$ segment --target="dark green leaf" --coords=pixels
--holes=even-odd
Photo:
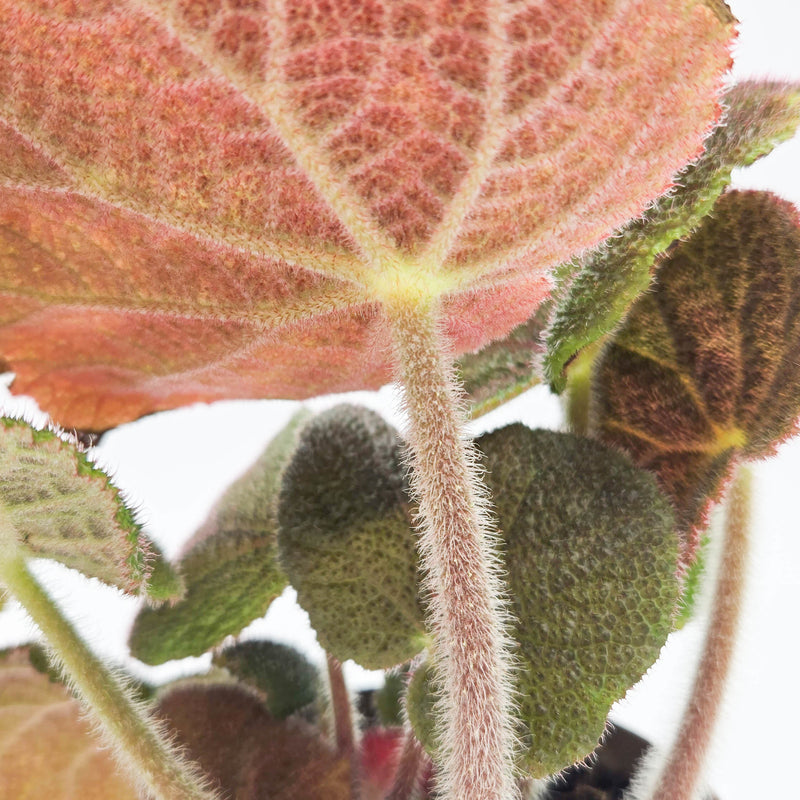
[[[417,597],[417,561],[400,442],[394,429],[372,411],[344,404],[318,416],[304,430],[293,459],[286,470],[279,508],[280,532],[280,559],[323,647],[340,660],[352,659],[367,668],[386,668],[407,660],[423,648],[423,612]]]
[[[268,641],[245,641],[226,648],[214,656],[213,663],[217,666],[226,668],[242,682],[263,693],[265,705],[273,717],[282,719],[313,702],[318,694],[318,671],[299,651],[286,645]]]
[[[517,423],[479,438],[502,539],[512,612],[517,621],[512,628],[518,671],[515,689],[519,704],[518,732],[522,746],[518,766],[538,778],[559,770],[591,753],[603,731],[609,708],[656,660],[669,632],[678,593],[676,574],[677,542],[671,509],[650,475],[632,465],[627,457],[589,439],[569,434],[530,430]],[[419,685],[427,679],[424,672],[409,686],[409,715],[421,740],[431,742],[431,690]]]

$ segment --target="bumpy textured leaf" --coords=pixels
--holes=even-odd
[[[54,559],[85,574],[128,591],[137,590],[155,569],[157,576],[153,590],[155,599],[166,599],[177,590],[176,580],[160,553],[143,535],[134,515],[106,474],[89,459],[76,442],[65,434],[48,429],[38,430],[24,421],[3,417],[0,421],[0,507],[19,538],[13,544],[29,556]]]
[[[316,731],[299,720],[284,721],[272,719],[256,696],[243,688],[229,685],[175,687],[162,698],[158,710],[177,734],[177,741],[186,747],[189,756],[196,761],[221,790],[224,800],[350,800],[350,770],[348,760],[337,756],[319,737]]]
[[[72,699],[63,684],[53,682],[30,665],[25,650],[19,650],[4,657],[0,662],[0,796],[13,800],[119,800],[136,800],[139,796],[119,774],[111,754],[96,741],[77,701]]]
[[[313,702],[317,696],[319,676],[316,668],[298,651],[290,646],[268,641],[245,641],[226,648],[214,656],[213,663],[217,666],[225,668],[241,681],[262,693],[266,707],[273,717],[282,719]]]
[[[656,659],[668,635],[679,591],[675,571],[678,548],[672,511],[651,475],[633,466],[628,458],[592,440],[568,434],[531,430],[516,423],[481,437],[477,442],[486,459],[487,482],[495,502],[498,525],[501,532],[514,625],[515,656],[520,666],[515,685],[519,705],[520,767],[538,778],[559,770],[592,752],[602,732],[609,709]],[[427,685],[427,669],[415,674],[408,692],[409,715],[421,740],[433,746],[432,694]]]
[[[467,398],[471,418],[479,417],[530,388],[538,382],[539,378],[534,368],[534,360],[540,355],[542,348],[541,336],[546,324],[550,304],[545,302],[530,320],[516,328],[507,336],[482,348],[479,352],[465,356],[459,361],[459,373]]]
[[[424,617],[417,595],[418,569],[400,441],[395,430],[371,410],[344,404],[317,416],[304,430],[294,455],[285,472],[279,507],[279,558],[324,648],[342,661],[350,658],[370,669],[386,668],[407,660],[423,649]]]
[[[156,664],[172,659],[201,654],[228,635],[235,634],[256,618],[263,616],[271,602],[286,586],[287,580],[277,561],[277,499],[282,472],[295,447],[298,430],[308,416],[300,411],[273,440],[252,467],[228,489],[212,510],[209,516],[186,546],[177,564],[185,582],[185,594],[178,602],[156,608],[144,607],[136,617],[129,642],[133,655],[147,663]]]
[[[765,192],[731,192],[724,195],[692,238],[674,249],[658,271],[655,290],[639,300],[624,325],[608,345],[597,366],[593,392],[594,426],[601,439],[628,450],[639,465],[653,471],[678,510],[679,522],[685,536],[683,562],[690,563],[697,545],[698,531],[710,498],[717,496],[735,458],[759,458],[771,453],[776,445],[794,431],[800,411],[800,224],[797,208]]]
[[[155,410],[224,397],[302,396],[351,388],[372,388],[388,380],[387,350],[373,342],[383,323],[379,303],[399,291],[446,297],[445,315],[457,351],[470,351],[528,319],[546,292],[545,270],[606,236],[666,188],[673,172],[694,155],[716,112],[717,80],[728,64],[732,17],[723,0],[526,0],[502,10],[485,0],[461,3],[369,0],[286,0],[282,3],[141,2],[1,0],[0,16],[0,352],[17,375],[13,390],[30,393],[62,423],[94,431]]]
[[[614,329],[637,296],[650,285],[654,262],[674,241],[687,235],[698,226],[730,181],[733,168],[748,165],[794,134],[800,122],[800,85],[777,82],[746,82],[733,87],[725,96],[726,114],[707,142],[704,154],[676,177],[676,190],[656,202],[643,217],[630,223],[598,250],[561,268],[555,300],[556,310],[547,337],[547,354],[544,361],[545,378],[560,392],[565,386],[564,366],[578,350]]]

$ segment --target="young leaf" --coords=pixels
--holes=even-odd
[[[277,561],[277,498],[282,471],[295,446],[298,430],[308,416],[300,411],[273,440],[252,467],[230,486],[186,547],[177,565],[185,582],[185,594],[178,602],[157,608],[143,607],[137,616],[129,640],[132,654],[147,663],[156,664],[172,659],[201,654],[228,635],[237,633],[253,620],[263,615],[272,601],[286,586],[286,578]]]
[[[152,411],[227,397],[296,397],[379,385],[388,379],[387,349],[373,342],[384,323],[378,304],[396,295],[445,297],[445,318],[457,351],[473,350],[528,319],[547,291],[545,271],[573,253],[594,245],[666,189],[673,172],[694,155],[714,117],[719,77],[728,65],[733,18],[723,0],[523,2],[501,13],[489,2],[474,0],[466,5],[300,0],[230,7],[203,3],[49,4],[3,0],[0,5],[0,351],[16,375],[14,391],[30,393],[62,423],[97,431]]]
[[[485,457],[486,479],[493,496],[504,549],[518,665],[515,692],[518,702],[519,766],[534,777],[543,777],[585,757],[598,744],[610,706],[634,684],[656,659],[671,629],[672,616],[679,595],[675,571],[677,544],[672,511],[650,475],[632,465],[628,458],[594,441],[569,434],[530,429],[516,423],[481,437],[477,442]],[[415,673],[407,697],[408,715],[420,739],[430,747],[435,740],[429,669]]]
[[[10,543],[31,557],[52,559],[129,592],[140,588],[155,568],[158,576],[153,595],[163,598],[178,588],[159,552],[142,534],[140,525],[105,472],[91,462],[78,444],[63,433],[48,429],[39,430],[21,420],[4,417],[0,419],[0,509],[17,535],[17,541]]]
[[[558,392],[565,387],[564,366],[579,350],[615,328],[638,295],[650,285],[655,260],[677,239],[687,236],[711,210],[716,200],[729,183],[733,168],[747,166],[793,135],[800,124],[800,84],[746,81],[733,87],[725,96],[726,115],[709,138],[702,156],[676,176],[676,189],[654,203],[644,216],[631,222],[603,246],[572,264],[562,266],[556,292],[556,310],[547,337],[547,354],[544,361],[545,377]]]
[[[313,702],[318,692],[318,670],[296,649],[282,644],[268,641],[245,641],[226,648],[214,656],[213,662],[216,666],[225,668],[242,682],[263,693],[265,706],[274,718],[283,719]]]
[[[307,800],[314,797],[323,800],[350,800],[350,770],[348,759],[338,757],[319,737],[317,732],[299,720],[283,721],[272,719],[254,694],[240,687],[228,685],[196,686],[173,687],[160,701],[159,712],[168,722],[189,754],[224,792],[224,796],[241,800]]]
[[[73,800],[79,797],[83,800],[135,800],[140,796],[120,774],[110,752],[97,742],[78,702],[71,697],[64,685],[52,681],[31,666],[25,650],[18,650],[0,658],[0,787],[4,798],[19,800]]]
[[[689,240],[678,245],[659,268],[655,290],[642,297],[601,357],[596,367],[593,400],[594,427],[603,440],[629,451],[638,465],[653,471],[678,510],[679,525],[686,538],[681,560],[687,565],[693,559],[708,503],[718,495],[735,458],[763,458],[794,431],[800,411],[800,224],[797,210],[789,203],[765,192],[729,192],[721,197],[712,213]]]
[[[279,506],[279,559],[298,595],[298,602],[307,612],[323,647],[341,661],[352,659],[368,669],[387,668],[410,659],[424,647],[424,615],[417,596],[418,571],[401,444],[395,430],[371,410],[343,404],[318,416],[306,427],[284,477]]]

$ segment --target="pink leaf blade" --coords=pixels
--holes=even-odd
[[[729,62],[730,21],[720,3],[670,0],[655,11],[643,0],[585,0],[573,5],[530,0],[502,13],[486,0],[461,5],[300,0],[272,4],[192,2],[110,4],[100,0],[0,2],[0,150],[7,164],[0,176],[0,322],[0,352],[17,377],[15,391],[32,391],[61,422],[96,430],[170,405],[228,397],[299,396],[375,386],[388,379],[378,304],[397,291],[444,297],[456,352],[475,350],[529,318],[547,292],[547,272],[553,264],[602,239],[615,224],[640,211],[696,149],[716,114],[717,80]],[[150,352],[162,335],[167,353]],[[132,319],[145,314],[151,331]]]

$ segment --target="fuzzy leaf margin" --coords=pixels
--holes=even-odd
[[[235,635],[251,622],[264,614],[271,603],[287,586],[287,578],[277,559],[277,500],[283,470],[295,447],[298,433],[310,415],[301,410],[270,443],[251,468],[228,488],[185,548],[176,565],[185,583],[185,593],[178,601],[158,608],[143,607],[135,619],[129,640],[132,655],[147,663],[158,664],[173,659],[200,655],[229,635]]]
[[[736,459],[764,458],[796,431],[800,410],[800,214],[792,204],[766,192],[731,191],[723,195],[692,237],[676,246],[660,266],[653,291],[641,297],[616,335],[610,340],[595,366],[590,417],[592,430],[604,441],[629,452],[639,466],[653,471],[677,508],[679,524],[685,537],[682,561],[687,566],[694,558],[709,502],[718,497]]]
[[[284,475],[279,504],[279,558],[324,648],[341,661],[352,659],[368,669],[390,668],[411,658],[425,647],[424,613],[417,592],[419,567],[412,524],[414,511],[409,497],[403,445],[395,429],[374,412],[362,407],[340,405],[318,415],[305,429]]]
[[[485,0],[472,0],[456,9],[443,0],[430,7],[379,0],[289,0],[274,7],[183,3],[79,4],[0,0],[0,352],[16,375],[13,391],[30,394],[60,423],[95,432],[157,410],[233,397],[302,397],[357,388],[376,388],[390,379],[381,304],[400,295],[443,298],[443,316],[456,352],[473,351],[528,319],[550,289],[546,271],[575,252],[593,246],[663,191],[675,169],[694,156],[716,115],[720,75],[728,67],[733,18],[722,0],[590,0],[518,3],[502,15]]]
[[[158,549],[145,537],[132,509],[126,504],[120,492],[104,471],[91,461],[76,440],[63,432],[48,428],[40,430],[21,420],[2,416],[0,420],[0,508],[18,538],[11,545],[19,548],[30,558],[49,558],[131,593],[148,586],[149,577],[156,575],[151,588],[153,600],[167,599],[179,591],[179,583]]]
[[[566,384],[565,367],[579,350],[614,330],[637,297],[650,286],[656,260],[676,240],[689,235],[709,212],[730,181],[733,168],[749,165],[795,134],[800,121],[800,84],[769,81],[744,81],[728,90],[724,100],[726,113],[709,138],[702,156],[675,178],[676,188],[653,204],[643,217],[631,222],[594,252],[559,268],[554,296],[555,311],[546,335],[547,351],[543,361],[544,377],[556,391],[562,392]]]

